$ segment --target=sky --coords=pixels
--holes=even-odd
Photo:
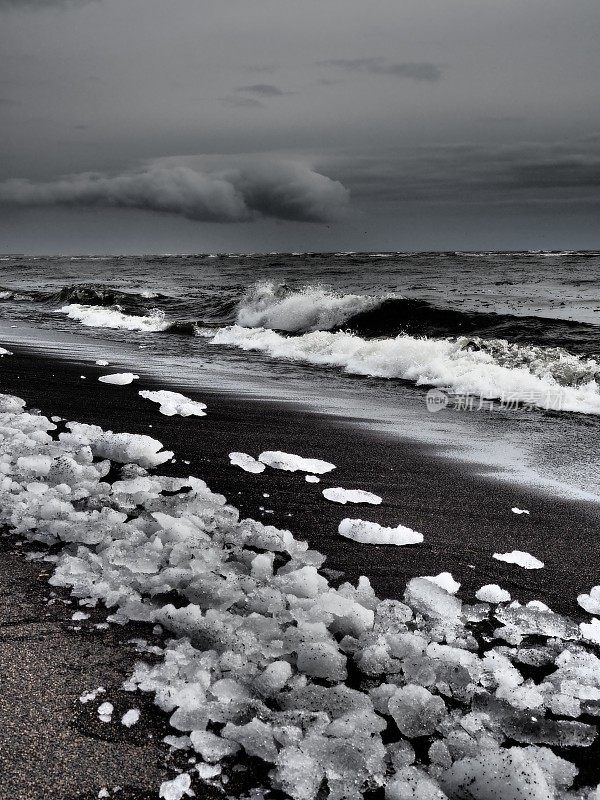
[[[556,249],[600,248],[600,2],[593,0],[223,0],[0,0],[0,252],[49,253],[222,252],[333,250]]]

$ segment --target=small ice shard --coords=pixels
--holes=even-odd
[[[361,503],[377,505],[382,504],[382,498],[372,493],[361,490],[347,490],[340,487],[324,489],[322,493],[325,498],[330,501],[342,504],[351,503]]]
[[[140,378],[137,374],[125,372],[127,373],[118,373],[101,376],[97,379],[101,382],[109,384],[121,386],[131,384],[134,380]]]
[[[192,400],[184,395],[177,392],[162,390],[153,391],[147,390],[139,391],[139,395],[143,398],[159,404],[159,412],[166,416],[173,416],[177,415],[185,417],[192,416],[206,416],[205,409],[208,407],[204,403]]]
[[[106,723],[112,722],[111,721],[114,708],[113,704],[109,702],[104,702],[99,706],[97,710],[98,716],[101,722]]]
[[[514,551],[507,553],[494,553],[493,558],[500,561],[517,565],[525,569],[539,569],[544,567],[544,563],[525,551],[512,550]]]
[[[593,617],[590,623],[580,623],[580,628],[583,638],[589,641],[600,645],[600,619]]]
[[[95,363],[100,366],[108,366],[109,364],[108,360],[100,359],[98,360],[96,360]]]
[[[0,347],[0,357],[4,356],[5,355],[12,355],[14,354],[10,351],[2,347]]]
[[[531,513],[527,510],[518,508],[519,507],[513,507],[511,510],[514,514],[519,515],[528,515]]]
[[[318,483],[320,482],[320,478],[315,475],[309,474],[305,476],[305,481],[309,483]]]
[[[72,621],[82,621],[86,620],[90,618],[90,614],[81,611],[77,611],[72,614],[71,620],[72,618]]]
[[[335,469],[335,465],[331,463],[317,459],[306,458],[293,454],[287,453],[280,451],[264,451],[259,456],[259,461],[272,468],[287,471],[301,471],[310,473],[323,474]]]
[[[82,694],[79,698],[79,701],[83,704],[85,704],[94,700],[95,700],[98,695],[106,691],[104,687],[101,686],[96,689],[87,693]]]
[[[191,778],[188,773],[182,773],[171,780],[162,783],[159,790],[159,797],[165,800],[180,800],[186,795],[190,795]]]
[[[140,713],[139,709],[130,709],[122,716],[121,723],[126,727],[130,728],[138,722],[140,717]]]
[[[265,469],[265,465],[248,454],[241,452],[233,452],[229,454],[230,463],[234,466],[237,466],[247,472],[255,474],[262,473]]]
[[[356,519],[345,518],[340,523],[338,529],[339,534],[354,541],[365,544],[388,544],[400,546],[414,544],[423,543],[423,535],[407,527],[400,525],[395,528],[383,527],[377,523]]]
[[[423,579],[427,580],[439,586],[450,594],[456,594],[461,585],[459,582],[455,581],[450,572],[442,572],[435,576],[423,576]]]
[[[446,707],[441,697],[433,695],[424,687],[414,684],[409,684],[396,690],[389,701],[389,713],[394,719],[398,728],[403,735],[410,738],[432,734],[446,715]]]
[[[578,595],[577,600],[578,603],[583,609],[591,614],[595,614],[600,615],[600,585],[592,587],[589,594],[582,594]]]
[[[235,754],[240,748],[239,744],[229,739],[224,739],[217,735],[208,731],[197,730],[191,732],[190,737],[191,743],[197,753],[199,753],[206,762],[211,763],[215,763],[220,761],[224,758]]]
[[[481,587],[475,594],[477,600],[484,602],[497,604],[503,602],[510,602],[511,596],[509,592],[496,584],[488,584]]]

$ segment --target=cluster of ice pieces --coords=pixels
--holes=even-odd
[[[33,543],[60,545],[51,584],[66,587],[88,606],[102,601],[111,611],[110,622],[125,624],[129,619],[161,625],[170,635],[156,664],[139,663],[124,688],[151,692],[177,734],[167,740],[202,757],[202,762],[160,786],[160,796],[174,800],[189,795],[193,777],[217,782],[226,793],[228,772],[240,757],[252,757],[268,764],[270,786],[297,800],[360,800],[368,790],[384,789],[386,800],[599,800],[598,788],[575,785],[578,770],[571,759],[595,740],[600,709],[600,621],[578,624],[537,604],[510,603],[497,585],[481,587],[479,602],[467,603],[456,596],[456,583],[449,574],[409,580],[402,600],[378,600],[367,579],[333,586],[320,569],[325,558],[287,531],[239,517],[237,510],[195,477],[176,478],[147,473],[172,455],[151,437],[105,432],[98,427],[71,422],[61,434],[47,417],[26,412],[20,399],[0,394],[0,522]],[[420,535],[406,529],[383,529],[373,523],[347,520],[344,534],[359,540],[419,540]],[[98,716],[110,719],[114,709],[103,697]],[[597,586],[582,601],[597,610]],[[114,463],[122,465],[119,480],[107,480]],[[80,699],[87,703],[103,694],[99,688]]]

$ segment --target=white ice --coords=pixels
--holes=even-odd
[[[496,584],[486,584],[477,591],[475,595],[478,600],[482,602],[493,603],[495,604],[505,602],[510,602],[511,596],[509,592]]]
[[[153,391],[147,390],[143,390],[138,393],[143,398],[159,404],[159,412],[166,416],[173,416],[177,415],[185,417],[192,416],[206,416],[205,410],[207,406],[203,403],[192,400],[180,393],[166,390],[159,390]]]
[[[513,551],[501,554],[502,553],[494,553],[493,556],[496,560],[503,561],[507,563],[515,564],[525,569],[539,569],[544,567],[544,563],[525,551],[513,550]]]
[[[334,488],[328,488],[323,490],[323,496],[328,500],[345,505],[346,503],[367,504],[378,505],[382,503],[382,498],[372,493],[361,490],[349,490],[339,487]]]
[[[531,513],[527,510],[518,508],[519,507],[513,507],[511,510],[514,514],[519,515],[528,515]]]
[[[241,452],[231,452],[229,455],[230,462],[233,466],[237,466],[247,472],[255,474],[262,473],[265,469],[265,465],[248,454]]]
[[[345,518],[339,524],[338,531],[342,536],[364,544],[388,544],[401,546],[406,545],[422,543],[424,535],[399,524],[396,528],[384,527],[377,523],[356,519]]]
[[[109,384],[121,386],[131,384],[135,380],[139,378],[137,374],[126,372],[124,373],[118,373],[101,376],[97,379],[101,382]]]
[[[272,468],[287,471],[301,471],[315,474],[323,474],[335,469],[335,465],[331,463],[318,459],[306,458],[293,454],[287,453],[280,451],[264,451],[258,457],[259,461]]]

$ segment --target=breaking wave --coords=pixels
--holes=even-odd
[[[299,290],[292,290],[284,284],[278,284],[268,281],[258,283],[249,290],[238,306],[236,320],[238,325],[249,328],[270,328],[276,330],[297,333],[320,330],[329,330],[340,326],[356,315],[374,309],[382,303],[383,298],[354,294],[337,294],[319,286],[306,286]]]
[[[127,314],[117,308],[106,308],[99,306],[89,306],[78,304],[68,304],[59,309],[59,313],[65,313],[69,319],[75,320],[88,327],[119,329],[147,332],[155,332],[164,331],[170,328],[172,323],[167,321],[163,311],[156,309],[145,315],[136,316]]]
[[[586,359],[569,353],[563,349],[519,345],[502,340],[485,340],[478,337],[442,338],[422,338],[406,335],[383,339],[366,339],[348,332],[314,331],[298,336],[284,336],[275,331],[263,328],[248,329],[237,325],[205,333],[214,345],[229,345],[248,351],[260,351],[274,358],[321,366],[338,368],[349,374],[389,379],[404,379],[422,385],[445,387],[458,394],[470,394],[489,399],[528,403],[543,408],[600,415],[600,364],[594,359]]]

